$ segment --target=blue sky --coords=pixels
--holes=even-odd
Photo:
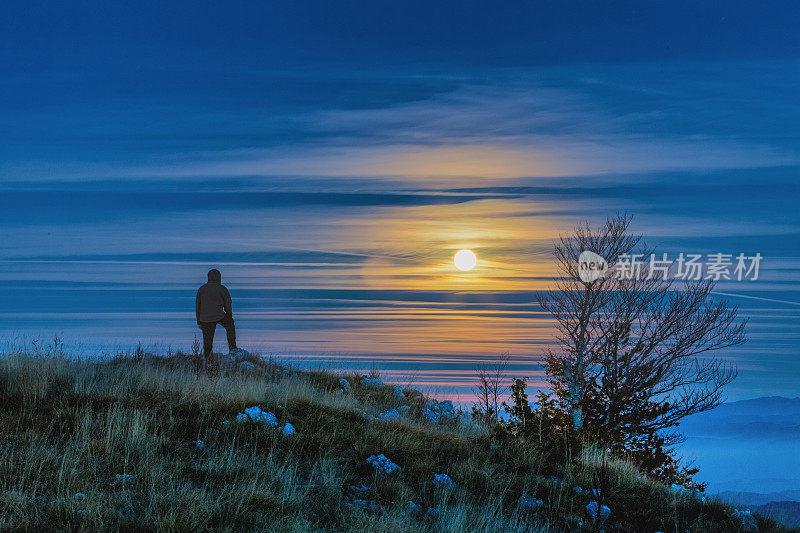
[[[532,302],[553,273],[548,253],[551,240],[584,218],[595,221],[620,210],[636,214],[636,228],[663,251],[761,253],[765,258],[760,282],[722,284],[719,289],[751,319],[750,343],[724,355],[739,364],[741,376],[730,389],[730,398],[800,394],[798,256],[800,150],[796,98],[800,73],[800,10],[790,3],[609,2],[605,3],[505,2],[501,4],[396,2],[188,3],[86,3],[8,5],[0,33],[0,270],[4,328],[9,343],[59,334],[88,351],[128,349],[138,343],[187,347],[196,333],[190,303],[209,266],[220,267],[235,299],[241,344],[300,362],[383,368],[394,380],[410,379],[456,399],[468,399],[474,367],[509,351],[515,375],[541,376],[538,360],[551,341],[548,319]],[[451,269],[451,253],[464,246],[477,251],[481,266],[467,276]]]

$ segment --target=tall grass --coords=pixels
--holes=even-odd
[[[361,387],[359,376],[347,376],[353,385],[351,394],[337,394],[339,376],[320,371],[300,372],[254,357],[255,370],[246,372],[224,367],[216,378],[197,372],[191,356],[118,358],[104,362],[72,360],[64,357],[17,354],[0,359],[0,529],[54,529],[87,530],[146,529],[168,531],[529,531],[600,530],[585,513],[586,500],[572,487],[605,485],[612,516],[605,525],[606,531],[736,531],[737,525],[726,506],[677,495],[647,479],[626,462],[609,462],[589,450],[579,458],[554,457],[531,445],[493,442],[488,432],[428,427],[418,418],[426,398],[408,393],[411,410],[403,422],[381,422],[364,415],[399,406],[391,388]],[[298,432],[291,436],[251,423],[235,423],[235,414],[254,404],[275,413],[282,424],[289,421]],[[389,476],[376,473],[364,460],[374,453],[383,453],[403,468],[401,473]],[[453,491],[433,487],[433,473],[448,473],[457,484]],[[527,511],[518,505],[522,495],[536,496],[546,503],[538,511]],[[409,500],[419,505],[421,513],[408,512]],[[762,529],[777,527],[761,520]]]

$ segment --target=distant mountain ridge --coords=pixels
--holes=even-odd
[[[752,511],[762,515],[770,517],[782,523],[786,526],[792,528],[800,528],[800,502],[796,501],[773,501],[762,505],[751,507]]]
[[[772,502],[793,501],[800,502],[800,489],[795,490],[790,490],[768,493],[724,491],[717,494],[718,497],[724,501],[738,505],[751,506],[761,506]]]
[[[708,491],[713,494],[724,492],[733,493],[769,495],[769,499],[747,496],[742,503],[749,505],[759,505],[774,501],[788,501],[798,499],[791,491],[800,488],[800,420],[800,398],[770,396],[725,403],[713,410],[688,417],[678,426],[678,431],[686,436],[686,441],[680,445],[679,452],[686,461],[692,462],[701,469],[696,479],[709,483]]]
[[[800,527],[800,398],[769,396],[726,403],[711,411],[688,417],[678,428],[687,438],[683,451],[695,456],[700,470],[700,479],[711,482],[708,491],[724,501],[775,519],[792,528]]]
[[[713,410],[688,417],[680,424],[680,431],[688,436],[719,435],[732,436],[783,436],[796,435],[800,438],[800,398],[789,398],[777,396],[771,396],[725,403]]]

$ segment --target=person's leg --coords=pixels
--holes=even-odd
[[[207,358],[210,356],[213,350],[213,340],[215,332],[216,324],[215,322],[204,322],[200,324],[203,336],[203,347],[204,357]]]
[[[230,352],[237,349],[234,321],[232,316],[227,316],[218,322],[226,329],[227,336],[227,340]]]

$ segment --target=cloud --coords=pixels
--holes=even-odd
[[[421,76],[370,72],[370,99],[361,106],[334,102],[275,109],[254,119],[248,110],[232,111],[226,127],[231,135],[237,132],[231,124],[242,123],[242,146],[234,147],[226,140],[216,150],[204,141],[199,151],[174,150],[156,153],[138,165],[122,164],[116,169],[101,161],[95,170],[105,176],[193,178],[238,175],[381,179],[451,183],[457,179],[505,179],[527,177],[601,176],[616,173],[629,175],[664,171],[737,169],[797,164],[800,154],[792,140],[798,115],[793,109],[789,81],[800,79],[800,64],[792,61],[756,64],[676,64],[587,67],[532,68],[463,71],[454,77],[428,76],[424,84],[439,87],[413,99],[410,95],[389,97],[395,85]],[[752,86],[760,82],[773,84],[778,88],[770,99],[763,99]],[[292,133],[279,140],[274,133],[292,127]],[[269,134],[268,139],[259,144],[258,128]]]

